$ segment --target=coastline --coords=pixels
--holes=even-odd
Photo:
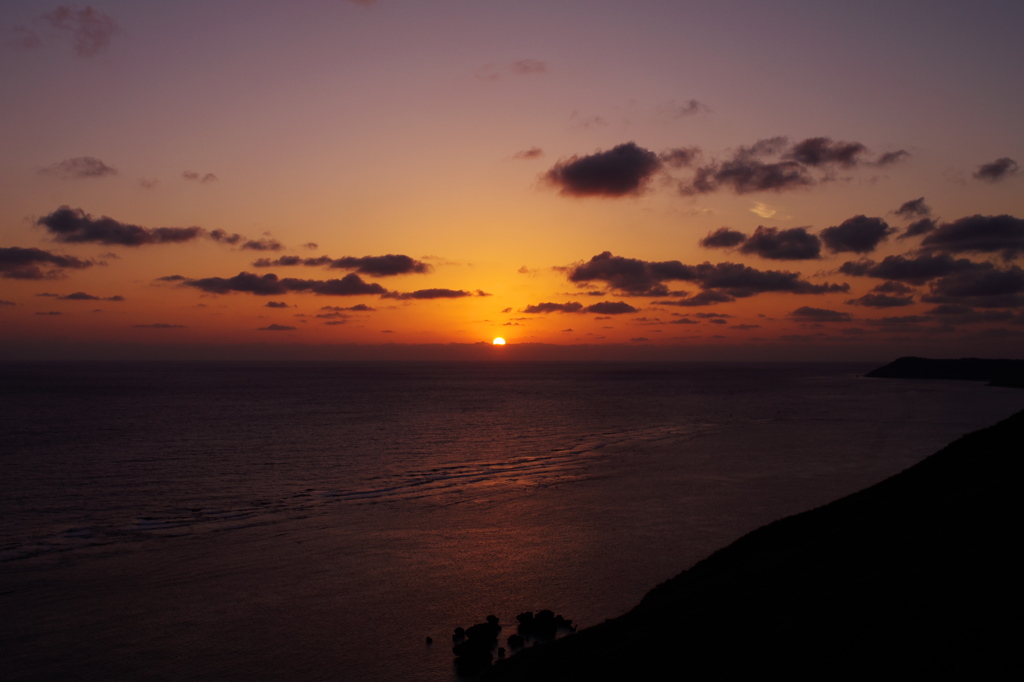
[[[695,679],[738,679],[776,671],[795,678],[854,678],[883,671],[917,678],[939,674],[1006,676],[1019,668],[1011,633],[1000,626],[998,614],[1011,606],[1017,509],[1011,469],[1024,427],[1024,410],[988,428],[965,435],[919,463],[879,483],[818,508],[771,523],[748,534],[652,590],[631,612],[545,646],[530,649],[499,663],[483,677],[487,680],[580,680],[661,677],[667,669]]]

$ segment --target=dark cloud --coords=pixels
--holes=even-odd
[[[242,243],[240,248],[243,250],[270,251],[277,251],[283,249],[284,247],[278,240],[261,238],[257,240],[248,240]]]
[[[1019,166],[1014,160],[1007,157],[1002,157],[993,162],[980,165],[978,169],[973,175],[974,178],[991,182],[997,182],[1005,178],[1018,172]]]
[[[851,167],[856,165],[860,162],[860,158],[866,152],[866,148],[863,144],[854,142],[835,142],[825,136],[806,139],[794,145],[784,157],[808,166],[815,167],[835,164],[844,167]]]
[[[267,326],[258,328],[257,331],[292,331],[296,330],[296,327],[289,326],[276,324],[272,324]]]
[[[340,296],[378,294],[387,294],[386,290],[378,284],[365,282],[356,273],[350,273],[340,280],[334,279],[324,281],[289,278],[280,279],[274,274],[259,275],[252,273],[242,272],[231,278],[214,277],[185,281],[184,285],[197,288],[208,293],[223,294],[234,292],[251,293],[255,295],[280,295],[292,292],[308,292],[320,295],[335,295]]]
[[[364,304],[358,304],[349,307],[327,306],[322,306],[320,310],[344,311],[369,312],[376,311],[376,309]]]
[[[762,271],[740,264],[726,262],[714,264],[708,262],[693,266],[674,261],[652,262],[614,256],[609,252],[603,252],[585,263],[569,269],[568,280],[578,283],[599,280],[607,282],[613,289],[629,295],[644,296],[661,296],[672,295],[663,282],[674,280],[698,282],[703,289],[713,289],[732,297],[744,297],[770,291],[811,294],[848,291],[848,285],[814,284],[801,279],[799,273],[772,270]]]
[[[282,256],[276,259],[259,259],[253,263],[253,267],[274,267],[302,265],[307,266],[328,266],[335,269],[350,269],[362,274],[374,276],[390,276],[402,274],[421,274],[430,272],[433,268],[429,265],[405,255],[395,254],[388,254],[383,256],[345,257],[336,259],[326,256],[311,258],[302,258],[294,255]]]
[[[680,192],[685,195],[702,194],[728,189],[738,194],[766,191],[781,191],[810,186],[831,179],[836,168],[848,169],[865,164],[866,146],[857,142],[837,142],[825,137],[809,138],[791,145],[788,139],[782,136],[760,140],[751,146],[739,147],[730,158],[720,161],[716,160],[697,168],[693,177],[680,185]],[[891,163],[907,153],[902,151],[881,157],[875,164]]]
[[[52,28],[65,32],[73,41],[76,52],[80,57],[90,57],[100,54],[106,50],[112,38],[121,29],[116,21],[109,15],[90,6],[80,10],[69,6],[60,6],[41,17]]]
[[[915,221],[910,224],[903,233],[896,237],[901,240],[927,234],[935,230],[937,226],[936,222],[931,217],[926,217]]]
[[[903,149],[892,152],[888,152],[883,154],[875,161],[875,165],[880,166],[887,166],[901,161],[911,154]]]
[[[516,75],[533,75],[547,72],[547,64],[543,61],[535,59],[520,59],[509,64],[509,71]]]
[[[38,248],[6,247],[0,247],[0,277],[7,279],[20,279],[35,280],[60,278],[64,269],[83,269],[93,265],[92,261],[84,260],[71,256],[58,255]]]
[[[765,292],[785,292],[803,294],[817,294],[843,292],[850,290],[847,284],[814,284],[801,279],[799,273],[773,270],[762,271],[740,264],[726,262],[715,264],[706,262],[695,267],[697,280],[705,289],[715,289],[735,297],[746,297]]]
[[[40,311],[35,313],[35,315],[40,316],[58,316],[64,314],[58,311],[50,311],[44,312]]]
[[[583,305],[577,302],[571,302],[562,304],[550,302],[546,302],[533,305],[529,305],[523,309],[522,313],[549,313],[553,312],[570,313],[577,313],[583,311]]]
[[[922,249],[958,253],[962,252],[1001,253],[1006,260],[1014,258],[1024,250],[1024,220],[1008,215],[990,216],[974,215],[941,225],[929,233],[921,242]]]
[[[543,176],[549,183],[559,188],[561,194],[579,197],[590,196],[616,197],[640,194],[645,190],[649,181],[662,167],[662,163],[654,152],[641,148],[632,141],[617,146],[609,150],[582,157],[575,156],[557,163]]]
[[[897,307],[909,305],[913,304],[913,296],[898,296],[882,293],[868,293],[856,299],[847,300],[847,304],[879,308]]]
[[[924,197],[908,201],[901,205],[901,207],[895,211],[895,214],[908,219],[925,217],[931,215],[931,210],[929,206],[925,204]]]
[[[852,316],[848,313],[818,308],[803,306],[793,311],[790,315],[791,319],[810,322],[844,322],[852,320]]]
[[[859,215],[845,221],[839,225],[826,228],[821,231],[820,236],[830,251],[837,253],[843,252],[866,253],[873,251],[891,233],[896,231],[880,218],[870,218],[863,215]]]
[[[893,294],[910,294],[916,291],[913,287],[908,286],[900,282],[894,281],[886,281],[876,286],[871,290],[874,292]]]
[[[694,280],[695,271],[693,267],[684,265],[678,261],[651,262],[617,256],[606,251],[593,257],[587,262],[568,269],[568,280],[578,284],[597,280],[606,282],[613,288],[621,292],[638,296],[660,296],[671,295],[662,282],[669,280]]]
[[[672,168],[690,167],[699,157],[701,152],[698,147],[693,146],[691,147],[683,147],[672,149],[661,153],[657,156],[664,164]]]
[[[474,295],[471,291],[455,290],[444,288],[432,288],[430,289],[423,289],[405,293],[393,292],[389,292],[382,295],[382,298],[389,298],[405,300],[412,299],[422,300],[429,299],[444,299],[468,297]],[[478,291],[476,295],[487,295]]]
[[[923,301],[931,303],[957,303],[986,308],[997,307],[1024,307],[1024,270],[1015,265],[1002,269],[996,267],[990,263],[978,263],[975,268],[941,278],[931,283],[931,293],[927,296],[921,297]]]
[[[57,296],[58,300],[65,300],[98,301],[103,300],[117,302],[123,302],[124,298],[118,295],[104,298],[82,292],[77,292],[63,296]]]
[[[1003,310],[995,310],[977,311],[970,306],[959,304],[942,304],[928,311],[927,314],[941,318],[944,322],[955,324],[967,324],[993,322],[1015,321],[1020,318],[1015,316],[1014,312]]]
[[[171,275],[167,276],[163,276],[158,278],[154,281],[159,281],[178,282],[183,281],[188,279],[187,277],[180,275]]]
[[[144,324],[132,325],[133,328],[142,328],[165,329],[176,329],[185,328],[185,325],[172,324],[160,323],[154,323],[152,324]]]
[[[587,306],[584,310],[584,312],[602,315],[614,315],[640,312],[638,309],[624,302],[620,302],[604,301]]]
[[[13,302],[5,300],[0,300],[0,306],[14,306],[17,304]]]
[[[924,254],[909,258],[902,255],[888,256],[879,263],[869,259],[845,262],[838,270],[844,274],[856,276],[864,276],[919,284],[923,284],[930,280],[960,272],[976,269],[978,265],[967,259],[955,259],[947,254]]]
[[[406,255],[394,254],[388,254],[381,256],[349,257],[339,258],[331,263],[330,268],[352,269],[363,274],[375,276],[389,276],[403,274],[421,274],[430,272],[431,266]]]
[[[533,147],[518,152],[511,158],[519,160],[530,160],[540,158],[544,155],[543,150],[538,147]]]
[[[66,179],[76,179],[95,178],[118,175],[117,169],[94,157],[85,156],[63,160],[40,170],[40,173],[57,176]]]
[[[97,219],[79,209],[72,209],[65,204],[52,213],[37,220],[37,224],[45,227],[59,242],[76,243],[83,243],[87,242],[137,247],[142,245],[185,242],[194,240],[204,235],[205,231],[199,227],[180,228],[176,227],[147,228],[136,225],[122,223],[106,216]]]
[[[303,247],[307,249],[314,250],[318,249],[318,244],[314,242],[308,242],[304,244],[303,243]]]
[[[272,308],[286,308],[291,307],[286,302],[272,301],[268,301],[265,305],[265,307]]]
[[[747,235],[742,232],[734,230],[724,226],[707,233],[709,234],[700,240],[699,245],[708,248],[730,248],[735,247],[743,243],[747,239]]]
[[[198,182],[204,184],[217,181],[218,180],[217,176],[212,173],[207,173],[203,174],[193,171],[183,171],[181,175],[186,180]]]
[[[746,240],[739,249],[742,253],[755,254],[763,258],[778,260],[804,260],[820,258],[821,241],[819,237],[808,232],[807,228],[801,227],[782,229],[771,227],[759,226],[751,237]]]

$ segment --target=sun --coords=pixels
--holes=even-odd
[[[505,339],[501,337],[497,337],[493,339],[492,344],[495,345],[505,345],[506,343]]]

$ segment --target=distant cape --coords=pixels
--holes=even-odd
[[[955,359],[932,359],[916,357],[901,357],[893,362],[867,373],[867,377],[887,378],[941,379],[987,381],[998,386],[1024,387],[1024,360],[967,358]]]
[[[530,649],[497,663],[484,680],[578,681],[646,679],[714,680],[725,679],[863,679],[880,675],[892,679],[1012,679],[1022,671],[1015,618],[1020,606],[1020,508],[1016,466],[1024,433],[1023,411],[991,427],[965,436],[914,466],[871,487],[814,510],[777,521],[752,532],[652,590],[633,611],[550,644]]]

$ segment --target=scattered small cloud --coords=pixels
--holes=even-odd
[[[366,282],[353,272],[340,279],[322,280],[311,280],[292,278],[279,279],[273,272],[262,276],[252,273],[242,272],[231,278],[214,277],[185,280],[183,284],[211,294],[224,294],[238,292],[264,296],[285,294],[291,292],[338,296],[386,294],[386,290],[379,284]]]
[[[921,218],[926,217],[931,215],[931,208],[925,203],[924,196],[916,199],[908,201],[901,205],[894,213],[899,216],[908,219]]]
[[[70,6],[60,6],[40,18],[45,24],[73,42],[74,48],[79,57],[92,57],[104,52],[115,34],[121,30],[116,21],[108,14],[89,6],[81,10]]]
[[[185,325],[174,324],[160,323],[154,323],[150,324],[144,324],[132,325],[133,328],[167,329],[179,329],[186,328]]]
[[[112,244],[134,247],[153,244],[178,243],[195,240],[206,233],[201,227],[171,227],[147,228],[131,224],[123,223],[106,216],[95,218],[80,209],[73,209],[65,204],[53,212],[37,220],[36,224],[43,226],[60,242],[73,243],[90,243]]]
[[[972,215],[949,223],[945,223],[928,232],[921,243],[922,250],[937,251],[956,253],[968,252],[983,253],[1001,253],[1004,259],[1011,260],[1024,251],[1024,220],[1006,214],[995,216]]]
[[[672,100],[655,108],[656,112],[662,119],[675,120],[692,116],[703,113],[711,113],[711,108],[696,99],[689,99],[681,103]]]
[[[389,292],[382,294],[382,298],[389,298],[403,300],[407,300],[411,299],[418,300],[460,298],[474,296],[486,296],[487,294],[478,290],[476,294],[472,292],[461,290],[455,290],[444,288],[429,288],[404,293],[396,292]]]
[[[117,169],[92,156],[81,156],[54,163],[40,170],[39,173],[46,175],[51,175],[66,179],[83,179],[113,176],[118,174]]]
[[[544,153],[542,149],[538,147],[533,147],[520,151],[514,154],[512,158],[518,160],[531,160],[541,158],[543,157]]]
[[[257,331],[293,331],[297,329],[296,327],[276,324],[272,324],[264,327],[257,328]]]
[[[1007,157],[1002,157],[990,163],[980,165],[977,170],[973,175],[974,178],[990,182],[997,182],[1017,173],[1019,169],[1017,162]]]
[[[268,301],[265,305],[265,307],[272,308],[278,308],[278,309],[291,307],[286,302],[276,301]]]
[[[181,177],[186,180],[200,183],[201,184],[206,184],[211,182],[215,182],[218,180],[217,176],[212,173],[208,173],[202,174],[198,172],[186,170],[182,172]]]
[[[551,302],[546,302],[527,306],[521,311],[524,313],[535,313],[533,314],[558,312],[565,313],[577,313],[583,311],[583,305],[577,302],[570,302],[562,304]]]
[[[604,301],[585,307],[584,312],[589,313],[593,313],[601,315],[614,315],[634,313],[640,312],[638,309],[627,303],[623,302]]]
[[[706,248],[732,248],[738,246],[747,240],[747,235],[742,232],[723,226],[712,231],[699,241],[699,245]]]
[[[753,254],[765,259],[782,260],[808,260],[820,258],[821,240],[817,235],[809,233],[806,227],[800,227],[785,229],[774,227],[758,226],[755,231],[739,248],[740,252],[747,254]]]

